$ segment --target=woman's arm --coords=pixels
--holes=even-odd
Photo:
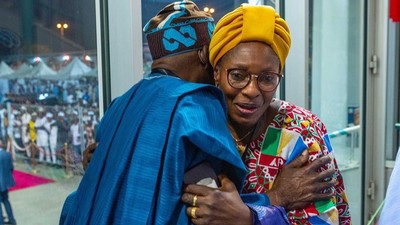
[[[329,170],[319,173],[316,171],[322,166],[330,162],[330,157],[325,156],[305,166],[302,166],[308,161],[308,153],[306,152],[284,167],[275,180],[274,188],[267,193],[267,196],[263,194],[245,194],[240,196],[232,182],[225,176],[220,176],[221,183],[221,187],[217,189],[210,188],[199,185],[189,185],[183,189],[182,201],[188,205],[187,214],[191,219],[194,224],[268,224],[272,221],[287,221],[286,215],[283,211],[295,208],[302,208],[311,202],[322,199],[329,199],[333,193],[329,193],[321,194],[321,191],[334,185],[334,181],[322,182],[325,178],[332,177],[334,170]],[[195,207],[198,209],[193,209],[193,202],[194,196],[197,196]],[[197,218],[193,218],[193,210]],[[266,198],[266,201],[258,201]],[[270,204],[267,203],[269,198]]]

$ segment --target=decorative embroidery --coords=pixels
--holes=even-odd
[[[289,162],[304,151],[305,149],[309,149],[311,162],[322,155],[330,154],[332,150],[329,140],[325,141],[328,138],[326,128],[319,118],[310,112],[287,102],[281,101],[281,105],[278,113],[273,120],[267,130],[249,144],[247,150],[244,154],[244,161],[247,168],[248,172],[244,186],[244,192],[248,193],[252,192],[263,193],[271,188],[275,178],[284,164]],[[336,175],[337,183],[334,188],[336,195],[331,201],[317,202],[302,210],[292,211],[288,213],[289,221],[293,224],[302,224],[306,225],[315,223],[322,224],[351,224],[351,219],[349,211],[348,202],[345,192],[342,177],[337,167],[336,160],[331,165],[327,165],[324,169],[331,167],[336,169]],[[339,221],[336,220],[339,213]]]

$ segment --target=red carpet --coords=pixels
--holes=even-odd
[[[13,191],[23,189],[32,187],[45,184],[48,183],[54,182],[54,180],[49,179],[23,172],[15,170],[14,169],[13,175],[14,173],[14,178],[16,182],[16,185],[13,187],[9,189],[9,191]]]

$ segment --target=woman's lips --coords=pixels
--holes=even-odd
[[[237,102],[236,107],[240,112],[240,113],[245,114],[253,114],[257,111],[258,107],[257,106],[253,104],[248,104],[238,103]]]

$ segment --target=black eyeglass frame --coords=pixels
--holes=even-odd
[[[264,92],[271,92],[277,90],[275,89],[279,86],[281,79],[285,76],[282,74],[270,71],[266,71],[259,74],[254,74],[250,73],[244,69],[236,68],[232,68],[228,69],[220,65],[225,71],[227,75],[227,81],[229,85],[233,88],[238,89],[242,89],[248,86],[251,82],[253,78],[253,76],[257,78],[257,86],[259,89],[260,90]],[[231,70],[232,72],[233,70],[237,70],[245,72],[248,76],[247,84],[242,87],[236,87],[232,85],[229,78]],[[260,75],[267,74],[265,73],[272,74],[278,77],[278,81],[275,86],[275,87],[270,90],[264,90],[260,87],[259,83],[259,79]]]

